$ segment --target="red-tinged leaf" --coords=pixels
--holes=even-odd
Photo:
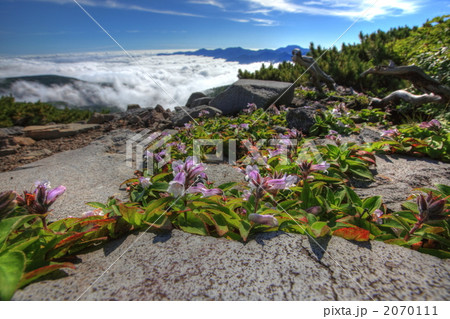
[[[83,237],[87,232],[83,232],[81,233],[77,233],[64,239],[59,242],[58,243],[54,248],[56,249],[74,242]]]
[[[20,288],[43,276],[48,274],[56,270],[63,268],[67,268],[76,269],[76,268],[72,263],[66,262],[67,263],[54,264],[42,267],[29,272],[23,275],[19,284],[19,288]]]
[[[99,225],[97,226],[102,226],[114,223],[116,222],[116,219],[112,218],[107,218],[109,219],[100,219],[90,220],[84,221],[80,223],[81,226],[85,226],[90,224]]]
[[[369,239],[370,232],[367,230],[357,227],[350,227],[346,228],[342,228],[334,231],[333,235],[341,237],[348,240],[363,241],[368,241]]]

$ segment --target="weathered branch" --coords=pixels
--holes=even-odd
[[[422,92],[428,94],[433,93],[441,97],[441,102],[446,102],[450,101],[450,88],[442,84],[438,81],[432,78],[423,71],[420,67],[414,66],[377,66],[379,67],[372,68],[362,73],[361,76],[364,76],[368,74],[372,74],[392,76],[407,80],[411,82],[414,86],[416,88]]]
[[[393,92],[384,98],[383,99],[375,98],[371,99],[371,105],[375,107],[381,107],[383,108],[389,105],[398,103],[401,100],[405,101],[409,103],[413,106],[416,107],[426,103],[437,102],[442,102],[442,97],[431,94],[415,95],[411,93],[404,90],[398,90]]]
[[[318,65],[312,57],[304,56],[303,57],[300,49],[294,49],[292,53],[293,54],[292,59],[293,62],[298,64],[304,67],[311,75],[313,83],[317,90],[322,91],[322,87],[321,82],[324,82],[330,90],[335,90],[336,86],[335,82],[332,77],[325,73]]]

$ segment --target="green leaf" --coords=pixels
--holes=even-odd
[[[11,299],[18,286],[24,270],[25,266],[26,258],[24,252],[15,251],[7,252],[0,254],[0,300],[5,301]]]
[[[315,238],[326,236],[330,231],[330,229],[327,224],[327,222],[316,222],[312,224],[310,228]]]
[[[352,174],[365,178],[369,180],[374,180],[373,176],[369,169],[363,165],[351,165],[349,168],[349,170]]]
[[[126,221],[130,224],[134,226],[139,227],[142,225],[142,221],[145,215],[141,209],[137,207],[130,207],[126,205],[121,203],[119,206],[120,214],[123,218]]]
[[[239,231],[241,236],[243,240],[243,241],[247,241],[247,239],[251,229],[251,226],[249,222],[244,220],[242,220],[239,227]]]
[[[26,215],[24,216],[18,216],[4,219],[0,221],[0,251],[4,244],[5,244],[7,239],[10,234],[22,226],[27,222],[38,217],[38,215]]]
[[[197,216],[193,213],[193,212],[189,211],[188,212],[180,214],[178,218],[180,228],[184,231],[188,232],[189,233],[201,235],[205,236],[208,235],[208,231],[204,222]],[[185,216],[187,216],[187,219],[185,219]]]
[[[444,196],[450,196],[450,186],[441,184],[437,184],[435,185],[438,190],[444,194]]]
[[[418,214],[419,214],[419,212],[417,204],[413,202],[405,202],[401,204],[402,208],[407,209],[405,210],[410,210],[415,213]]]
[[[104,209],[108,207],[104,204],[99,202],[88,202],[85,204],[95,208],[99,208]]]
[[[344,188],[346,191],[346,193],[350,202],[358,206],[362,206],[362,202],[358,195],[350,188],[346,186],[344,186]]]
[[[222,189],[220,190],[226,191],[236,186],[237,185],[239,184],[235,182],[228,182],[230,183],[225,183],[218,186],[217,188]]]
[[[381,196],[372,196],[374,197],[365,198],[367,199],[363,200],[362,207],[367,210],[369,214],[372,214],[375,210],[380,208],[382,204],[382,201]]]

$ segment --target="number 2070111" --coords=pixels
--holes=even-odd
[[[387,316],[391,316],[389,315],[395,316],[400,315],[400,316],[404,315],[429,316],[437,316],[437,307],[435,306],[431,307],[427,306],[384,306],[385,312],[384,310],[384,315]]]

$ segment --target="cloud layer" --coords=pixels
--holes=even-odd
[[[153,107],[157,104],[172,108],[179,105],[184,105],[189,95],[193,92],[229,84],[237,80],[237,73],[239,68],[251,70],[259,69],[260,63],[245,65],[207,57],[187,56],[182,55],[172,56],[157,56],[155,51],[137,51],[131,53],[136,60],[132,61],[121,52],[106,53],[72,54],[10,58],[0,58],[0,73],[2,77],[15,77],[19,76],[51,74],[76,78],[90,83],[79,82],[75,84],[51,87],[29,82],[16,82],[8,94],[12,94],[17,100],[34,102],[39,101],[64,101],[72,105],[82,106],[95,104],[117,106],[123,109],[129,104],[139,104],[143,107]],[[110,83],[106,86],[100,83]]]

